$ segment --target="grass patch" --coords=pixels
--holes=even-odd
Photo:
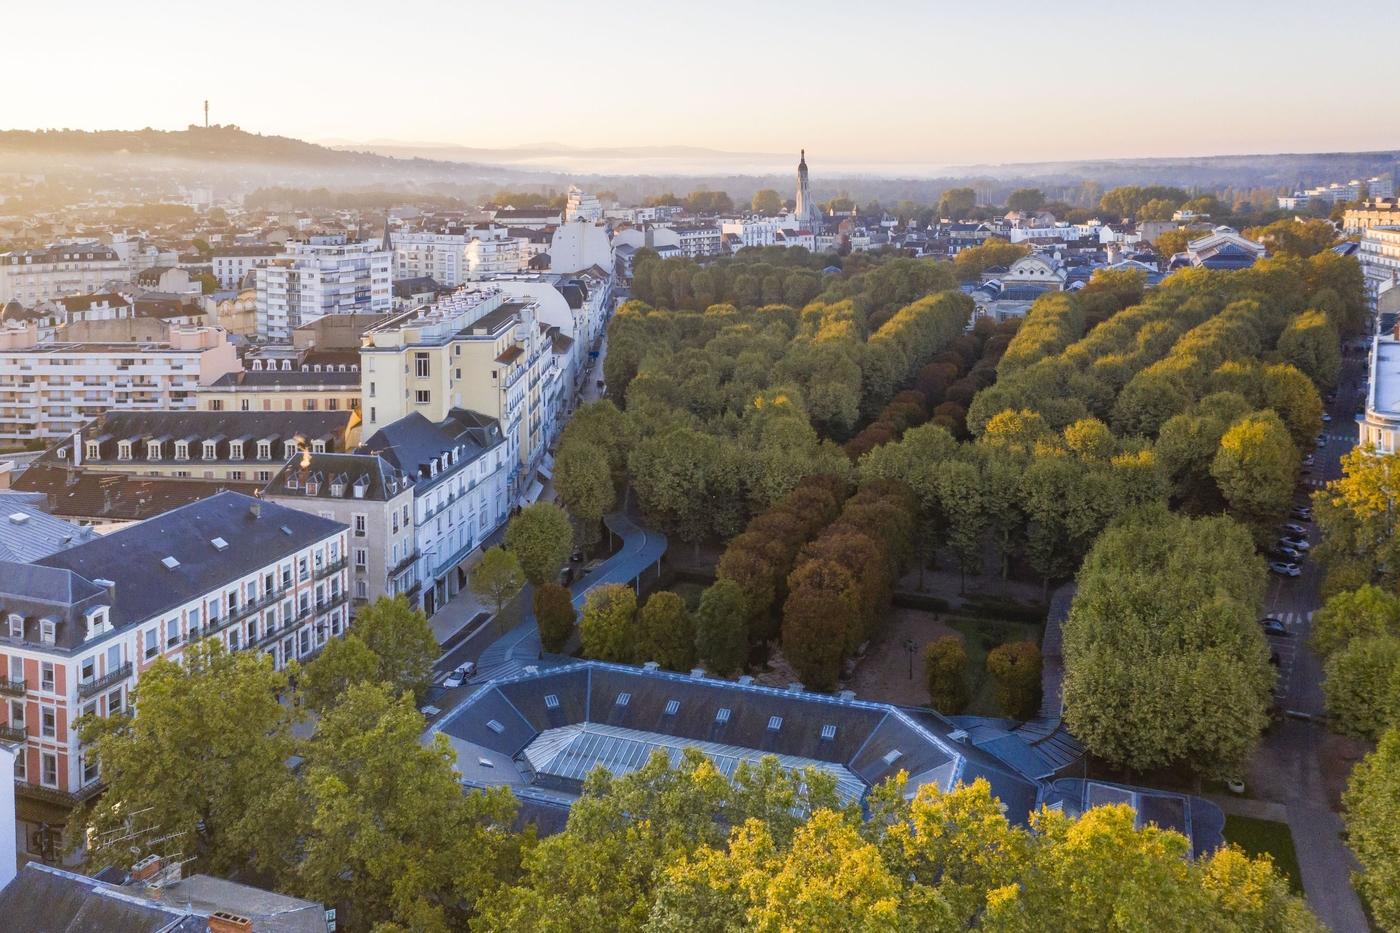
[[[1224,828],[1224,837],[1226,841],[1237,845],[1252,857],[1267,853],[1271,857],[1277,870],[1286,877],[1290,888],[1295,894],[1302,895],[1303,891],[1296,852],[1290,830],[1286,823],[1234,815],[1227,815]]]
[[[970,702],[964,713],[969,715],[994,716],[1002,715],[994,693],[994,685],[986,670],[986,656],[990,650],[1006,642],[1030,640],[1040,644],[1041,626],[1017,621],[953,615],[942,618],[946,624],[963,636],[968,659],[968,674]]]

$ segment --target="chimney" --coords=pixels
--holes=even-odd
[[[133,883],[148,881],[156,876],[161,871],[163,863],[159,855],[151,854],[138,861],[132,868],[130,874]]]
[[[249,507],[249,515],[254,519],[259,519],[261,512],[261,503],[255,500]]]
[[[216,911],[208,917],[208,933],[247,933],[253,929],[252,919],[226,911]]]

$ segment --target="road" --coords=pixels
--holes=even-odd
[[[1286,714],[1267,732],[1250,773],[1251,791],[1256,797],[1285,804],[1309,905],[1332,931],[1367,931],[1368,927],[1359,899],[1350,885],[1350,874],[1357,866],[1342,838],[1343,824],[1334,809],[1335,750],[1328,748],[1329,736],[1319,718],[1323,712],[1322,673],[1320,662],[1306,646],[1314,613],[1320,604],[1321,575],[1313,560],[1302,560],[1302,575],[1294,579],[1271,575],[1266,601],[1267,613],[1285,622],[1289,636],[1267,636],[1279,663],[1279,677],[1275,695],[1278,708]],[[1354,410],[1364,397],[1366,359],[1353,353],[1345,359],[1336,401],[1327,406],[1332,421],[1324,425],[1325,444],[1315,450],[1312,473],[1303,477],[1296,500],[1307,505],[1313,492],[1341,474],[1339,461],[1356,443],[1357,431]],[[1310,522],[1297,522],[1308,527],[1308,539],[1315,549],[1319,536]]]

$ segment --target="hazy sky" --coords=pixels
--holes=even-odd
[[[1163,4],[1007,0],[951,2],[716,0],[677,3],[437,0],[169,2],[71,0],[65,3],[17,3],[5,13],[4,61],[13,91],[0,102],[0,127],[178,128],[200,120],[202,99],[210,98],[212,121],[314,140],[392,140],[498,147],[548,141],[580,146],[692,145],[739,151],[790,152],[802,147],[831,160],[941,164],[1097,157],[1400,148],[1400,121],[1393,116],[1400,69],[1387,44],[1400,26],[1400,1],[1186,0]]]

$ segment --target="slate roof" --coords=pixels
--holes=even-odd
[[[202,459],[202,441],[217,439],[216,461],[230,463],[228,441],[245,439],[242,463],[282,463],[282,441],[300,436],[308,440],[323,439],[331,450],[343,445],[353,419],[357,417],[355,411],[221,411],[156,411],[112,410],[101,415],[81,429],[84,466],[94,461],[85,451],[89,440],[101,443],[99,461],[128,463],[146,460],[144,442],[148,439],[190,440],[190,464],[198,464]],[[274,438],[273,461],[258,461],[256,440]],[[140,441],[140,447],[133,447],[133,461],[117,461],[119,441],[125,439]],[[58,451],[62,443],[46,452],[36,463],[59,462]],[[164,462],[173,462],[173,447],[164,451]]]
[[[238,493],[224,492],[46,557],[37,565],[69,570],[92,582],[104,578],[116,584],[110,617],[114,629],[148,620],[321,540],[344,528],[344,524],[269,502],[262,502]],[[161,562],[168,557],[176,558],[179,566],[167,567]],[[220,550],[211,542],[220,537],[228,544]]]
[[[360,375],[359,371],[320,370],[303,370],[299,367],[292,370],[248,370],[224,374],[204,389],[230,389],[245,388],[252,389],[311,386],[353,388],[360,386]]]
[[[399,473],[383,457],[373,454],[313,453],[309,454],[309,463],[303,468],[299,459],[292,459],[264,488],[265,495],[300,496],[326,499],[333,498],[375,501],[387,501],[403,491],[403,481]]]
[[[382,428],[364,442],[355,453],[378,454],[394,469],[415,483],[415,490],[428,490],[451,474],[452,470],[439,470],[435,477],[426,466],[444,454],[459,449],[458,464],[468,464],[503,441],[498,423],[487,416],[467,410],[453,408],[442,422],[434,423],[418,412],[414,412]]]
[[[91,538],[93,530],[55,517],[39,508],[46,498],[42,495],[22,492],[0,492],[0,561],[30,562]]]
[[[33,464],[14,480],[14,489],[45,494],[49,513],[84,520],[130,521],[143,520],[226,491],[254,494],[263,484],[146,476],[136,474],[87,472],[41,461]]]

